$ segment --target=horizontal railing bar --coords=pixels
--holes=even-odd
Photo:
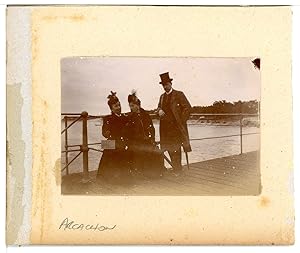
[[[247,113],[191,113],[190,116],[259,116],[259,114]]]
[[[88,117],[97,118],[101,118],[106,116],[108,115],[88,115]]]
[[[76,159],[82,152],[82,151],[78,153],[70,162],[66,165],[65,166],[61,171],[63,171]]]
[[[75,115],[79,116],[82,114],[80,113],[61,113],[62,117],[63,116],[73,115],[71,116]]]
[[[259,133],[246,133],[244,134],[241,135],[248,135],[261,134]]]
[[[188,139],[191,141],[204,140],[209,139],[224,138],[231,137],[235,137],[240,136],[240,134],[236,134],[234,135],[221,136],[211,137],[198,138]],[[247,134],[242,134],[243,136],[246,135],[250,135],[259,134],[261,133],[245,133]],[[159,141],[157,141],[154,143],[158,144],[161,142]]]
[[[68,145],[68,147],[80,147],[82,145],[78,144],[73,144],[75,145]]]
[[[99,152],[103,152],[103,150],[101,150],[93,148],[89,148],[89,150],[93,150]]]
[[[255,117],[260,115],[258,114],[254,114],[246,113],[242,114],[238,113],[191,113],[189,116],[189,117],[194,116],[248,116]],[[152,116],[156,116],[158,114],[151,113],[148,115]]]
[[[211,124],[207,124],[206,122],[199,123],[200,121],[199,119],[196,123],[190,122],[192,123],[187,122],[187,125],[200,125],[204,124],[210,126],[228,126],[239,127],[239,123],[238,125],[236,124],[229,124],[223,123],[223,124],[220,122],[217,123],[211,122]],[[249,127],[247,126],[242,126],[245,127]]]
[[[198,138],[190,139],[190,141],[200,140],[215,139],[220,138],[235,137],[240,136],[240,134],[236,134],[234,135],[220,136],[212,137]],[[258,134],[260,133],[248,133],[246,134],[242,134],[243,136],[246,135],[251,135]]]
[[[75,120],[69,125],[67,125],[69,126],[65,128],[61,133],[62,134],[69,128],[78,121],[81,117],[82,116],[79,117]]]
[[[67,153],[77,151],[82,151],[80,149],[78,150],[68,150],[60,151],[63,153]]]
[[[99,143],[90,143],[87,145],[101,145],[101,142],[97,142]]]

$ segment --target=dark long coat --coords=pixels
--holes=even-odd
[[[175,120],[176,127],[177,127],[180,133],[181,142],[185,152],[190,152],[191,150],[187,125],[187,121],[189,118],[190,113],[191,109],[191,105],[182,91],[178,91],[173,89],[170,104],[171,110],[174,116]],[[161,119],[160,124],[160,134],[161,148],[164,150],[168,150],[168,148],[166,144],[169,141],[166,136],[167,136],[167,131],[172,130],[172,126],[170,126],[169,130],[161,127],[161,121],[164,119]],[[158,107],[158,110],[161,109],[166,95],[168,94],[164,93],[160,96]]]
[[[115,149],[108,149],[104,150],[100,161],[98,171],[98,175],[102,175],[107,178],[115,177],[122,177],[128,175],[129,167],[129,154],[127,150],[126,137],[125,127],[127,123],[127,117],[123,114],[119,116],[114,114],[103,117],[102,135],[109,140],[115,140],[116,145]]]
[[[155,140],[155,131],[152,120],[148,113],[143,109],[141,108],[139,113],[131,113],[133,112],[128,113],[127,119],[127,125],[126,129],[127,137],[129,145],[140,144],[154,144]]]
[[[148,113],[141,108],[140,113],[128,113],[128,120],[126,128],[128,144],[128,149],[130,153],[131,157],[131,167],[133,170],[137,170],[141,172],[147,176],[159,176],[163,169],[163,155],[155,143],[155,129],[153,125],[152,120]]]

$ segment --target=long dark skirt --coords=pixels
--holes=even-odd
[[[104,150],[99,164],[98,171],[98,177],[101,177],[108,181],[118,183],[127,182],[127,181],[129,177],[129,173],[130,165],[129,154],[127,151],[123,150]]]
[[[163,172],[164,168],[164,163],[163,154],[158,148],[153,146],[154,145],[140,144],[136,144],[131,146],[131,171],[136,171],[140,172],[144,176],[153,178],[161,176]]]

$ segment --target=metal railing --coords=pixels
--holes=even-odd
[[[83,153],[83,179],[87,181],[89,177],[88,160],[88,154],[89,150],[100,152],[103,152],[103,150],[94,148],[89,146],[97,145],[101,145],[101,142],[89,143],[88,142],[87,122],[89,117],[94,119],[95,118],[103,118],[103,115],[95,116],[90,115],[85,110],[81,113],[62,113],[65,128],[61,132],[61,134],[65,134],[65,150],[61,151],[65,154],[65,165],[62,171],[66,170],[66,175],[70,174],[69,173],[69,165],[74,161]],[[243,133],[243,119],[246,117],[257,117],[259,123],[259,114],[239,113],[230,113],[232,114],[224,113],[213,114],[211,113],[194,113],[190,115],[190,119],[193,118],[196,122],[197,125],[200,121],[213,121],[217,122],[221,119],[216,119],[216,117],[229,117],[238,118],[239,124],[239,133],[237,134],[210,137],[198,138],[193,138],[189,141],[197,141],[213,139],[222,138],[236,137],[240,136],[240,154],[244,153],[243,152],[243,136],[248,135],[252,135],[259,134],[258,132],[250,133]],[[82,144],[68,145],[68,129],[82,119]],[[71,152],[80,152],[69,162],[68,154]],[[165,160],[172,166],[171,161],[164,155]],[[68,120],[73,120],[69,126],[68,124]],[[71,148],[76,148],[76,147],[80,149],[68,149]],[[150,116],[154,116],[154,114],[150,114]],[[156,143],[158,144],[161,142],[157,141]],[[200,117],[197,119],[194,117]]]
[[[68,176],[69,172],[69,165],[74,161],[82,154],[83,154],[83,177],[84,181],[89,179],[88,160],[88,154],[89,150],[98,151],[98,152],[102,152],[103,151],[93,148],[89,147],[89,145],[95,145],[98,143],[88,143],[88,137],[87,126],[88,116],[89,118],[88,112],[84,111],[81,113],[64,113],[60,114],[65,117],[64,118],[65,127],[61,132],[61,134],[65,134],[65,150],[62,151],[62,153],[65,153],[65,165],[62,171],[66,170],[66,173]],[[82,144],[68,145],[68,129],[81,119],[82,121]],[[71,152],[79,152],[69,163],[69,159],[68,154]],[[73,121],[68,126],[68,119],[73,119]],[[80,149],[73,149],[69,150],[69,148],[73,148],[76,147]]]
[[[235,137],[239,136],[240,138],[240,154],[244,153],[243,152],[243,138],[241,138],[245,135],[249,135],[260,134],[258,133],[243,133],[243,119],[246,117],[257,117],[258,121],[260,121],[259,116],[259,114],[251,113],[218,113],[214,114],[210,113],[199,114],[195,113],[196,114],[191,114],[190,117],[197,116],[199,116],[198,122],[201,120],[205,120],[206,116],[207,118],[214,117],[233,117],[238,118],[239,124],[239,134],[228,135],[222,136],[209,137],[199,138],[190,139],[190,141],[203,140],[211,139],[224,138],[231,137]],[[213,119],[217,122],[219,120],[215,119]]]

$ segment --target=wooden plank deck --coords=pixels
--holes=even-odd
[[[62,194],[75,195],[207,195],[211,196],[238,195],[259,195],[261,187],[259,161],[259,152],[256,151],[243,154],[214,159],[196,163],[191,163],[189,171],[185,165],[182,175],[176,176],[172,172],[166,171],[163,176],[157,179],[151,179],[144,177],[135,178],[127,184],[110,184],[105,181],[100,179],[96,179],[96,171],[90,172],[90,183],[81,183],[82,173],[71,174],[62,178]]]

